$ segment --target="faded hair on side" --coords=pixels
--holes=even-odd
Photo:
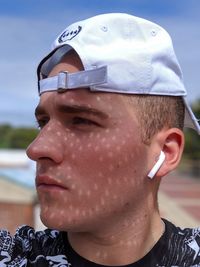
[[[164,128],[178,128],[183,130],[184,124],[185,108],[182,97],[178,96],[166,96],[144,95],[125,95],[129,104],[134,107],[134,109],[138,118],[141,129],[141,137],[143,142],[148,145],[151,143],[151,140],[154,135]]]

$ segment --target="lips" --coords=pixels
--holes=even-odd
[[[38,175],[36,178],[36,186],[38,190],[51,191],[60,191],[67,190],[69,189],[65,186],[61,184],[61,182],[46,175]]]

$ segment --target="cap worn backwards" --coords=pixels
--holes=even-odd
[[[64,91],[69,89],[84,88],[90,88],[91,91],[98,91],[131,94],[144,94],[174,96],[182,96],[185,104],[185,126],[193,128],[200,134],[200,128],[199,124],[186,100],[186,90],[183,83],[182,73],[174,51],[172,42],[170,36],[163,28],[156,24],[141,18],[126,14],[120,13],[112,13],[99,15],[73,24],[66,28],[58,37],[53,44],[52,50],[41,62],[38,67],[38,78],[39,94],[49,91]],[[75,73],[61,72],[56,76],[48,78],[49,73],[55,65],[59,63],[63,56],[72,49],[75,50],[82,62],[85,70]]]

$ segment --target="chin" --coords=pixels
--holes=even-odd
[[[47,228],[61,231],[70,232],[68,231],[75,232],[81,232],[86,230],[86,229],[83,224],[83,221],[80,219],[82,218],[74,218],[67,216],[67,214],[64,215],[66,216],[61,216],[58,211],[57,213],[55,212],[54,214],[51,210],[50,212],[46,211],[45,212],[41,210],[41,212],[40,217],[42,222]]]

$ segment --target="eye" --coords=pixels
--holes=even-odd
[[[92,120],[86,118],[78,117],[74,117],[72,121],[73,125],[80,125],[80,126],[82,125],[85,126],[83,125],[88,126],[100,126],[98,123]]]
[[[37,126],[40,130],[41,129],[48,123],[49,119],[47,118],[38,118],[36,121]]]

